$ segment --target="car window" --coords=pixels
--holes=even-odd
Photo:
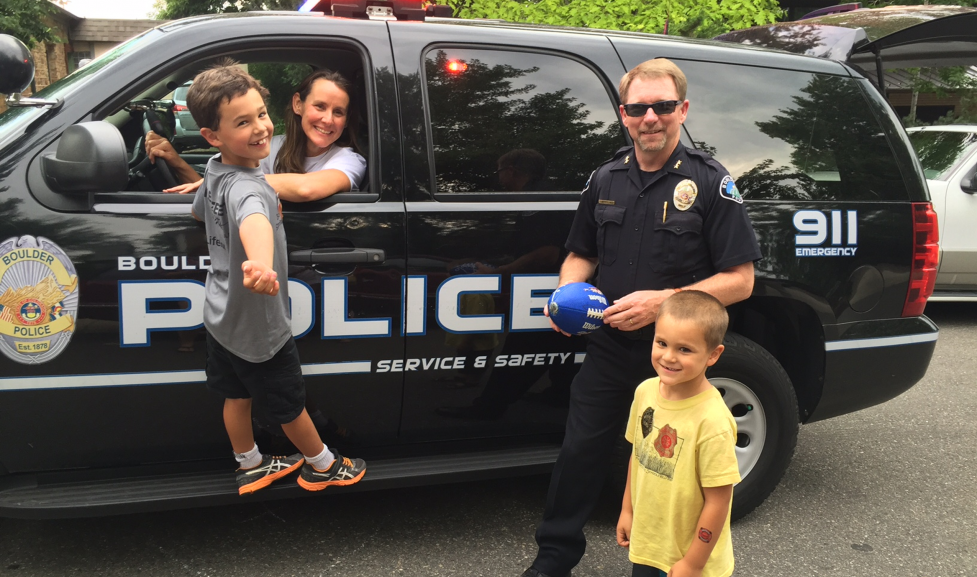
[[[128,183],[120,190],[100,190],[87,198],[68,195],[42,180],[31,190],[42,204],[61,210],[119,211],[123,209],[112,205],[165,205],[158,209],[165,212],[172,204],[187,204],[192,201],[192,195],[159,194],[174,181],[146,157],[143,139],[150,128],[145,119],[145,109],[152,109],[162,124],[162,130],[182,159],[199,174],[203,174],[208,159],[216,152],[201,136],[200,130],[182,99],[195,75],[225,57],[231,57],[270,90],[270,96],[266,101],[269,113],[276,127],[275,134],[283,134],[285,113],[296,87],[309,72],[319,68],[328,68],[344,75],[351,83],[351,96],[358,112],[359,123],[351,122],[361,154],[369,160],[369,113],[363,72],[364,58],[359,48],[338,43],[334,46],[312,50],[303,48],[259,49],[248,46],[236,52],[222,52],[174,64],[176,68],[164,73],[135,74],[132,84],[121,94],[105,94],[107,99],[93,111],[92,118],[112,124],[121,134],[128,160]],[[350,195],[350,202],[373,202],[369,183],[360,183],[360,196]],[[311,203],[302,210],[316,209]],[[125,210],[148,210],[143,207]]]
[[[927,131],[909,131],[909,136],[914,148],[923,167],[926,178],[933,180],[946,180],[954,173],[961,163],[967,159],[977,146],[977,133],[969,132],[943,131]]]
[[[690,109],[685,125],[697,147],[711,154],[730,171],[744,197],[754,200],[894,200],[908,198],[908,192],[883,128],[872,112],[855,79],[829,75],[712,63],[684,61],[678,63],[688,78]]]
[[[189,90],[189,86],[185,85],[177,88],[173,94],[173,100],[184,103],[186,102],[186,97]]]
[[[618,148],[626,144],[616,110],[616,101],[600,76],[581,62],[550,54],[467,48],[439,48],[426,53],[425,82],[432,129],[436,193],[545,191],[581,191],[591,172]]]

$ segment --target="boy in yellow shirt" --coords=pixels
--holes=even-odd
[[[734,486],[740,479],[735,453],[736,425],[719,392],[705,379],[706,368],[716,363],[724,349],[722,341],[728,325],[728,315],[722,304],[708,293],[690,290],[677,293],[663,302],[657,319],[651,357],[659,377],[646,380],[637,387],[625,436],[634,445],[617,533],[618,544],[628,548],[634,577],[706,577],[729,577],[734,567],[730,527],[730,507]]]

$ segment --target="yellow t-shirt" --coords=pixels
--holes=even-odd
[[[658,377],[641,382],[636,391],[625,436],[633,445],[631,469],[631,496],[634,514],[628,557],[634,563],[656,567],[667,572],[673,564],[681,560],[697,534],[697,524],[704,502],[701,487],[715,487],[738,483],[740,479],[735,453],[736,425],[719,392],[714,388],[687,399],[672,401],[660,398]],[[703,577],[729,577],[734,567],[729,514],[727,516],[722,532],[704,568]]]

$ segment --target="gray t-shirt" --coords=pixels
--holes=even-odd
[[[276,193],[266,181],[260,170],[224,164],[216,156],[208,162],[203,185],[197,190],[192,210],[205,224],[211,262],[206,281],[206,299],[204,309],[204,324],[212,336],[227,350],[249,362],[263,362],[273,357],[291,335],[290,312],[287,285],[288,272],[286,238]],[[252,293],[244,287],[241,265],[247,258],[240,236],[240,224],[251,214],[261,214],[268,218],[274,231],[274,248],[273,267],[278,276],[281,291],[274,297]]]
[[[310,173],[322,170],[333,169],[342,171],[349,179],[352,186],[351,191],[358,191],[366,171],[366,160],[351,148],[334,145],[325,152],[313,157],[305,157],[305,172]],[[259,162],[261,170],[264,174],[275,174],[274,167],[276,158],[284,143],[284,135],[273,136],[271,143],[271,150],[269,156]]]

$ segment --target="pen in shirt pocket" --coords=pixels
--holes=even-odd
[[[668,203],[666,200],[663,205],[663,216],[662,223],[665,223],[666,218],[667,214],[667,207]]]

